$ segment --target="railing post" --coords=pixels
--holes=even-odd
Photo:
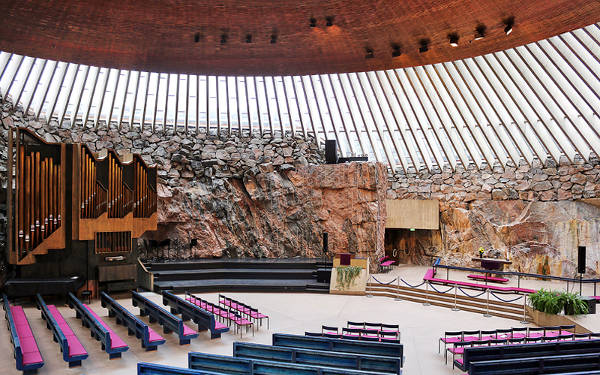
[[[423,306],[430,306],[431,304],[429,302],[429,293],[428,295],[429,287],[429,283],[427,280],[425,283],[426,287],[425,302],[424,301]]]
[[[398,275],[397,280],[397,291],[395,301],[401,301],[400,294],[400,278]]]
[[[486,313],[482,316],[487,317],[491,317],[491,315],[489,313],[489,304],[490,294],[490,290],[488,287],[487,292],[487,298],[486,309]]]
[[[458,287],[459,286],[455,285],[454,305],[454,308],[453,306],[452,311],[460,311],[460,310],[457,306],[457,291]]]
[[[370,280],[372,277],[372,275],[369,275],[369,277],[367,281],[367,292],[366,296],[367,298],[371,298],[374,296],[371,293],[371,289],[369,285],[368,285]]]
[[[529,324],[526,317],[526,308],[527,294],[523,294],[524,299],[523,308],[523,320],[519,323],[524,324]]]

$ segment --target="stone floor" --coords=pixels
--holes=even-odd
[[[99,301],[92,302],[92,307],[131,347],[120,359],[108,360],[108,355],[102,351],[99,343],[90,338],[89,330],[83,328],[75,316],[74,310],[61,305],[59,309],[80,339],[89,353],[89,357],[80,368],[69,369],[62,359],[58,345],[52,341],[52,336],[34,306],[25,309],[45,361],[44,367],[40,369],[39,374],[90,374],[115,375],[136,374],[136,363],[142,361],[185,367],[187,363],[187,352],[194,351],[231,355],[233,341],[243,341],[270,344],[272,332],[302,334],[306,331],[319,331],[321,324],[343,327],[347,320],[360,321],[364,320],[399,324],[406,357],[404,373],[410,375],[451,374],[460,372],[452,370],[451,365],[444,365],[443,355],[438,354],[437,339],[446,330],[507,328],[520,325],[517,321],[494,317],[486,318],[481,315],[462,311],[454,312],[448,309],[405,301],[396,301],[385,297],[345,296],[321,294],[303,294],[227,293],[232,297],[244,301],[271,316],[270,331],[264,325],[254,334],[244,335],[243,339],[232,333],[225,333],[221,339],[211,340],[208,333],[204,332],[189,345],[179,346],[175,334],[164,335],[168,341],[155,352],[146,352],[141,348],[139,340],[128,336],[125,327],[115,325],[114,318],[107,318],[107,311],[101,307]],[[8,332],[4,326],[0,331],[0,363],[4,374],[17,374]],[[426,267],[400,267],[387,274],[375,276],[382,281],[390,280],[399,275],[411,283],[418,283],[425,271]],[[131,299],[125,295],[116,299],[137,315],[140,310],[131,306]],[[216,303],[218,295],[213,293],[199,294]],[[160,303],[162,298],[152,293],[145,293],[148,297]],[[153,328],[160,332],[157,325],[153,324]],[[587,318],[598,321],[597,316]]]

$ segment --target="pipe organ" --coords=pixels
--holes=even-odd
[[[12,179],[7,189],[8,211],[9,262],[13,265],[34,267],[52,258],[48,250],[63,250],[76,256],[87,249],[98,269],[101,274],[108,274],[100,269],[119,259],[121,266],[132,266],[137,260],[135,239],[140,237],[144,232],[157,229],[157,169],[146,164],[139,154],[120,156],[112,149],[96,154],[85,144],[48,143],[30,130],[23,128],[9,129],[8,172]],[[62,267],[69,262],[68,257],[59,257]],[[70,269],[84,268],[80,265],[74,264]]]

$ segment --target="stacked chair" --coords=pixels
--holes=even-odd
[[[222,306],[240,314],[244,315],[251,320],[254,320],[254,322],[258,322],[261,327],[263,319],[267,319],[267,329],[269,329],[269,316],[261,313],[257,309],[243,303],[237,300],[227,297],[223,295],[219,294],[219,306],[223,305]]]
[[[188,369],[145,363],[138,363],[138,375],[171,375],[175,374],[214,375],[234,374],[239,375],[267,374],[306,375],[358,375],[377,374],[384,375],[401,374],[404,360],[402,344],[383,342],[365,342],[352,340],[322,337],[312,337],[274,333],[271,345],[237,342],[233,344],[233,357],[227,356],[193,352],[188,353]]]
[[[395,324],[389,324],[365,322],[356,322],[348,321],[347,326],[340,329],[337,327],[322,325],[321,333],[313,332],[305,332],[305,336],[318,337],[341,338],[345,339],[366,341],[400,343],[400,338],[399,325]]]
[[[221,307],[220,305],[216,305],[206,300],[192,294],[186,292],[185,296],[185,300],[215,315],[221,321],[225,321],[229,326],[234,325],[236,333],[240,333],[241,338],[243,334],[243,328],[245,328],[247,333],[251,327],[254,336],[254,323],[251,319],[250,316],[238,310],[231,308]]]

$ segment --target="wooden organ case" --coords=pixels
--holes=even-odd
[[[139,155],[120,156],[113,150],[104,150],[99,154],[94,154],[86,144],[47,143],[30,130],[23,128],[17,128],[9,130],[8,170],[9,176],[13,176],[12,184],[8,183],[8,261],[17,267],[17,275],[22,278],[65,277],[77,275],[87,280],[89,289],[95,294],[98,287],[108,290],[124,290],[134,287],[137,270],[137,240],[145,231],[157,230],[157,169],[147,165]]]

